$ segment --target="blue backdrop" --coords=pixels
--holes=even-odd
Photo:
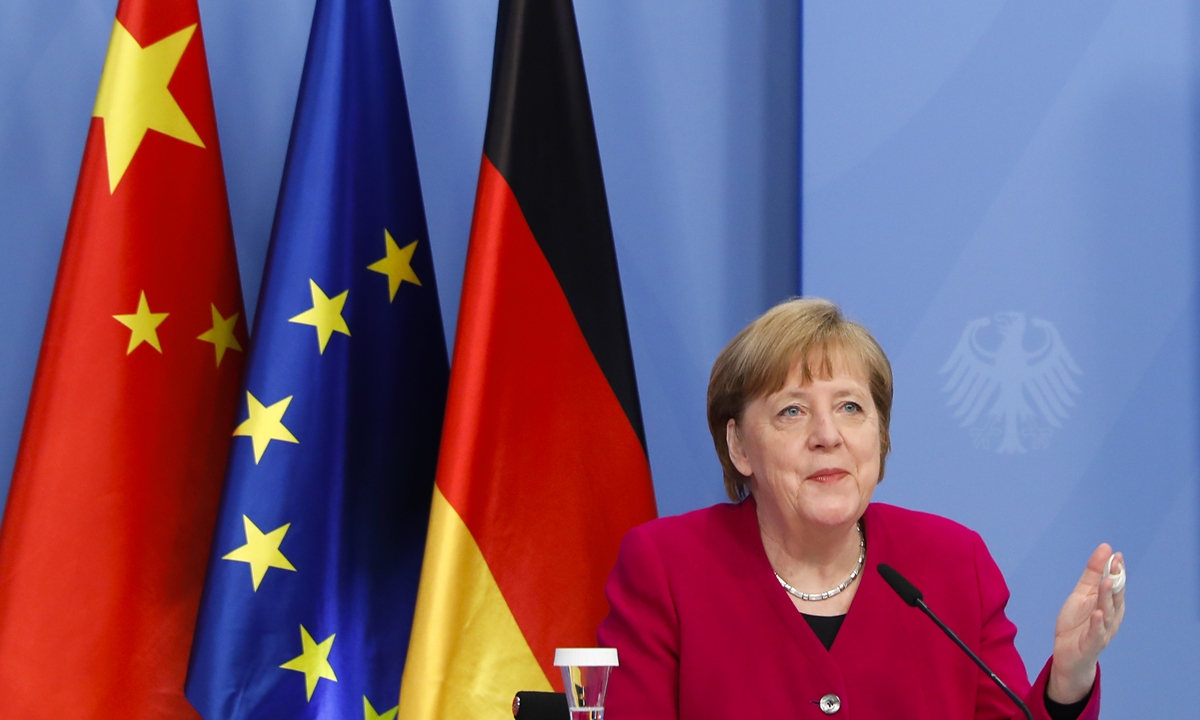
[[[954,517],[983,533],[1013,589],[1010,613],[1021,630],[1017,642],[1028,664],[1039,666],[1050,653],[1054,618],[1094,545],[1106,540],[1128,553],[1128,613],[1122,631],[1105,655],[1104,717],[1196,717],[1200,701],[1200,621],[1197,544],[1197,280],[1196,86],[1200,41],[1197,6],[1184,0],[922,1],[899,4],[806,3],[804,19],[804,289],[833,298],[875,331],[894,364],[896,380],[892,459],[877,498]],[[965,363],[996,384],[976,416],[958,397],[954,368]]]
[[[833,297],[876,332],[897,368],[894,452],[879,498],[949,515],[982,531],[1013,587],[1019,646],[1032,666],[1048,654],[1053,619],[1091,547],[1107,539],[1129,553],[1131,613],[1106,659],[1106,717],[1188,717],[1200,703],[1200,585],[1198,548],[1196,334],[1196,78],[1200,20],[1186,1],[917,0],[901,4],[807,2],[804,15],[804,284],[807,292]],[[796,287],[798,13],[792,0],[576,0],[577,12],[609,196],[660,511],[668,515],[721,500],[720,476],[704,421],[704,392],[711,360],[740,325]],[[0,304],[0,497],[11,468],[116,0],[0,0]],[[396,0],[393,5],[447,333],[451,343],[484,127],[495,18],[495,0]],[[312,0],[200,0],[247,306],[255,303],[312,12]],[[954,373],[941,373],[973,321],[983,319],[963,354],[1011,392],[1052,349],[1073,359],[1064,417],[1033,402],[990,404],[965,428],[945,388]],[[1010,416],[1021,452],[996,452],[1005,446]]]

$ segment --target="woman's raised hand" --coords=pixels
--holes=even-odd
[[[1124,591],[1113,593],[1113,579],[1106,575],[1106,565],[1114,552],[1106,542],[1093,552],[1078,583],[1062,607],[1056,624],[1052,666],[1047,692],[1050,699],[1058,703],[1069,704],[1083,699],[1091,689],[1095,680],[1098,657],[1119,629],[1125,610]],[[1118,552],[1112,562],[1111,571],[1114,575],[1125,568],[1123,556]]]

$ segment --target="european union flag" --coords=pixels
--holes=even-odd
[[[255,322],[241,402],[187,680],[186,696],[207,720],[253,718],[394,719],[419,578],[448,380],[448,362],[391,10],[387,0],[317,0],[272,238]]]

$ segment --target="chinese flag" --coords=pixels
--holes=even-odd
[[[196,0],[120,0],[88,136],[0,538],[0,718],[196,718],[182,691],[235,412],[245,332],[234,246]]]
[[[516,691],[562,689],[561,674],[552,666],[555,647],[594,646],[596,627],[608,610],[603,590],[625,531],[656,514],[617,262],[575,18],[571,0],[500,0],[488,123],[465,274],[429,532],[399,710],[401,720],[471,720],[508,717]]]

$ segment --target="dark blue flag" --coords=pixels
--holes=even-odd
[[[446,394],[448,362],[391,10],[387,0],[318,0],[249,353],[244,389],[188,673],[186,696],[207,720],[303,718],[394,719],[417,590]]]

